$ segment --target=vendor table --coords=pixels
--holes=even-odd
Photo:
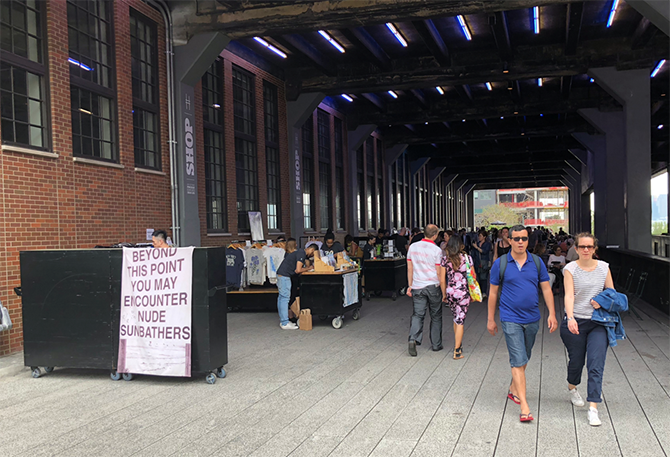
[[[372,292],[377,296],[381,295],[383,291],[389,291],[393,293],[391,297],[394,301],[398,295],[404,295],[408,286],[407,277],[407,260],[403,258],[395,259],[372,259],[363,261],[363,271],[365,282],[366,299],[369,300]]]
[[[111,371],[112,379],[117,380],[122,376],[117,371],[121,291],[122,249],[92,249],[88,250],[60,250],[26,251],[20,253],[25,365],[32,368],[34,377],[40,377],[40,366],[50,373],[54,367],[104,369]],[[192,372],[209,372],[207,382],[214,383],[217,377],[225,377],[223,366],[228,363],[227,333],[227,312],[225,286],[225,248],[196,248],[193,253],[192,288]],[[125,380],[132,380],[133,374],[122,374]]]
[[[362,305],[361,291],[358,268],[346,271],[324,272],[305,272],[300,275],[300,309],[310,309],[312,316],[319,316],[324,320],[333,316],[332,325],[336,330],[342,327],[344,314],[352,310],[352,318],[357,321],[360,316],[360,309]]]

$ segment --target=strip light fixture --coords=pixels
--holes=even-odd
[[[610,28],[614,19],[619,2],[619,0],[613,0],[612,6],[610,12],[607,23],[607,27]]]
[[[543,85],[543,79],[541,78],[537,78],[537,81],[538,87],[542,87]]]
[[[80,67],[81,68],[87,71],[93,71],[93,68],[90,67],[72,58],[69,58],[68,61],[70,63]]]
[[[663,129],[664,125],[665,124],[659,124],[657,127],[658,131],[659,130]]]
[[[408,46],[407,42],[400,32],[397,29],[392,23],[386,23],[386,26],[400,43],[403,47],[407,47]]]
[[[666,62],[666,59],[662,59],[657,65],[652,72],[651,75],[652,78],[656,76],[658,72],[659,72]]]
[[[595,80],[592,78],[590,78],[589,82],[592,83],[594,83]]]
[[[467,40],[470,41],[472,40],[472,36],[462,15],[457,15],[457,19],[464,34]]]
[[[319,30],[318,33],[325,39],[334,47],[341,53],[345,53],[345,49],[334,39],[325,31],[323,30]]]
[[[287,54],[286,54],[282,51],[269,43],[263,39],[259,37],[254,37],[255,42],[256,41],[271,51],[283,58],[287,58]]]
[[[348,101],[349,102],[353,102],[353,98],[346,94],[341,94],[341,97]]]
[[[491,91],[492,91],[492,86],[490,82],[486,82],[485,84],[488,90]]]
[[[536,6],[533,9],[533,17],[534,33],[539,35],[540,31],[540,19],[539,8],[540,7]]]
[[[398,96],[394,91],[390,90],[386,92],[395,99],[399,98],[398,97]]]
[[[436,86],[435,88],[440,95],[444,95],[444,91],[440,86]]]

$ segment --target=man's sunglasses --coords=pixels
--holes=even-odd
[[[526,236],[522,236],[524,237],[513,237],[512,240],[516,242],[523,241],[525,242],[528,241],[529,238]]]

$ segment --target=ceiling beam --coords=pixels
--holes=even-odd
[[[360,95],[367,100],[382,111],[383,112],[387,111],[386,110],[386,104],[384,100],[378,95],[374,93],[364,93]]]
[[[278,43],[295,53],[300,53],[308,58],[322,71],[328,76],[333,77],[337,74],[337,67],[330,61],[319,51],[313,46],[303,37],[297,34],[293,34],[275,38]]]
[[[491,182],[476,183],[475,188],[477,190],[498,189],[503,188],[510,189],[534,187],[564,187],[564,185],[561,181],[561,179],[542,179],[518,181],[511,179],[509,181]],[[476,179],[472,180],[476,182]]]
[[[383,71],[390,71],[392,68],[391,60],[388,55],[370,34],[366,31],[364,27],[359,27],[357,28],[341,30],[342,34],[376,66]]]
[[[569,99],[572,87],[573,77],[574,76],[562,76],[560,82],[560,86],[561,94],[564,99]]]
[[[511,61],[514,57],[509,35],[507,19],[505,11],[499,11],[490,16],[489,17],[489,24],[491,28],[498,51],[502,60],[505,61]]]
[[[578,2],[567,5],[566,26],[565,55],[572,55],[576,54],[581,32],[584,3]]]
[[[422,107],[427,108],[429,107],[429,104],[426,99],[422,90],[420,89],[413,89],[409,91],[411,92],[411,93],[419,103]]]
[[[570,56],[563,56],[564,45],[518,46],[516,59],[508,65],[509,73],[503,73],[498,55],[491,55],[489,49],[479,52],[475,51],[459,56],[459,62],[463,63],[457,67],[436,67],[432,57],[413,57],[394,60],[392,72],[371,72],[368,64],[357,63],[343,64],[338,67],[340,71],[337,77],[319,76],[305,77],[301,83],[302,91],[307,92],[341,93],[380,92],[390,90],[406,90],[439,86],[454,86],[466,84],[483,84],[487,82],[508,81],[577,75],[585,74],[590,68],[616,66],[619,70],[639,68],[651,68],[660,58],[667,58],[670,48],[668,40],[661,40],[656,37],[651,45],[639,50],[631,51],[627,39],[609,39],[582,43],[577,54]]]
[[[271,1],[241,1],[222,3],[214,1],[166,0],[172,12],[173,32],[177,45],[186,43],[190,37],[200,33],[219,31],[234,39],[246,37],[300,33],[308,31],[349,28],[353,24],[367,25],[434,18],[528,8],[559,3],[567,3],[575,0],[492,0],[472,2],[465,2],[461,0],[407,0],[400,2],[393,0],[342,1],[324,0],[283,2]]]
[[[434,23],[431,19],[425,19],[427,20],[412,21],[412,24],[423,41],[439,65],[446,67],[451,66],[451,55],[448,48],[441,35],[437,29]]]
[[[639,49],[645,47],[655,34],[658,29],[653,25],[649,19],[642,17],[636,28],[636,29],[631,39],[631,49]]]

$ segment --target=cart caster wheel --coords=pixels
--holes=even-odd
[[[353,320],[357,320],[360,319],[360,311],[359,309],[355,309],[352,314],[352,318]]]
[[[337,317],[333,319],[332,324],[333,328],[338,329],[339,329],[342,327],[343,323],[343,319],[341,317]]]
[[[395,293],[393,293],[391,297],[393,301],[396,301],[397,297],[397,294]]]
[[[41,375],[41,371],[39,367],[31,367],[32,371],[32,377],[35,378],[39,378]]]
[[[365,297],[367,301],[369,301],[371,297],[371,295],[368,291],[366,294],[365,292]]]
[[[403,287],[403,288],[399,290],[398,294],[399,296],[403,296],[406,295],[407,289],[407,287]]]
[[[122,376],[124,381],[129,381],[133,380],[134,377],[133,374],[129,373],[123,373],[123,375]]]
[[[114,371],[110,373],[110,376],[111,380],[115,381],[119,381],[121,379],[122,375],[122,374],[117,371]]]
[[[328,316],[326,315],[319,315],[319,319],[322,321],[324,321],[328,319]]]
[[[54,368],[55,367],[44,367],[44,371],[47,373],[49,373],[53,372]]]
[[[216,376],[214,373],[209,373],[206,377],[206,382],[209,384],[215,384],[216,382],[217,377]]]
[[[380,297],[381,296],[383,292],[380,290],[376,291],[374,291],[374,295],[377,297]]]
[[[220,367],[216,372],[216,377],[221,378],[225,378],[227,373],[223,367]]]

